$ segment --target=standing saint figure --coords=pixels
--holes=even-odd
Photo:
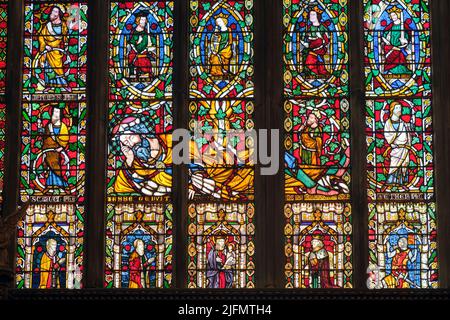
[[[210,74],[214,77],[222,77],[228,75],[230,72],[230,61],[233,55],[233,39],[231,31],[228,27],[228,19],[226,14],[221,13],[216,16],[215,22],[216,26],[214,32],[211,37],[211,42],[209,48],[210,53],[209,58],[209,62],[211,65]]]
[[[384,157],[389,153],[390,161],[388,172],[387,184],[401,185],[407,183],[409,178],[408,171],[408,167],[410,159],[409,152],[410,154],[411,136],[408,124],[401,119],[402,113],[402,107],[400,103],[394,101],[390,105],[390,117],[386,122],[384,126],[384,137],[391,148],[390,152],[388,150],[385,152]]]
[[[391,23],[386,26],[382,36],[384,55],[384,72],[397,75],[410,74],[413,72],[407,67],[407,57],[410,52],[408,48],[409,41],[408,26],[403,20],[402,15],[402,9],[396,6],[394,6],[387,10],[391,19]]]
[[[57,253],[57,241],[51,238],[46,241],[45,247],[45,251],[42,256],[39,265],[40,280],[39,283],[39,289],[54,288],[60,288],[65,287],[60,284],[60,275],[59,273],[64,271],[66,260],[64,257],[59,257]]]
[[[308,165],[320,166],[320,157],[322,153],[323,140],[322,137],[322,128],[321,128],[318,116],[314,113],[310,113],[304,125],[301,126],[299,130],[301,132],[300,137],[301,147],[301,155],[302,163]]]
[[[325,245],[320,234],[314,234],[311,243],[311,251],[307,255],[307,264],[310,271],[310,288],[336,288],[331,279],[330,272],[333,267],[334,266],[330,266],[330,253],[326,250]]]
[[[325,56],[328,52],[328,45],[330,40],[327,34],[328,30],[322,21],[322,16],[323,10],[316,6],[309,11],[305,11],[305,20],[308,19],[306,29],[303,33],[303,37],[300,41],[304,47],[303,52],[303,64],[305,69],[310,76],[327,76],[329,73],[326,68]]]
[[[148,259],[145,254],[145,246],[144,241],[140,239],[136,239],[133,244],[134,250],[129,257],[129,288],[150,288],[150,278],[148,272],[149,267],[153,264],[155,260],[154,256]]]
[[[65,87],[66,91],[71,91],[65,78],[64,64],[66,58],[65,49],[67,44],[68,28],[64,20],[64,13],[61,8],[57,6],[53,6],[49,15],[48,22],[43,24],[40,30],[38,39],[41,56],[39,61],[42,68],[44,68],[44,80],[47,91],[51,87]]]
[[[44,133],[43,150],[48,152],[45,153],[44,165],[48,171],[46,182],[46,187],[59,187],[64,188],[68,186],[66,178],[63,174],[62,166],[65,165],[68,160],[63,157],[63,153],[69,142],[69,129],[62,120],[62,109],[56,106],[52,108],[51,120],[45,128]]]
[[[417,257],[417,250],[411,250],[408,246],[408,241],[406,237],[399,237],[396,247],[392,247],[388,239],[386,243],[387,251],[386,253],[387,257],[392,259],[391,268],[390,272],[383,280],[383,284],[388,288],[410,288],[412,285],[414,288],[414,284],[408,277],[408,263],[414,262]]]
[[[149,78],[153,75],[153,63],[156,59],[156,40],[149,34],[148,19],[149,12],[144,10],[135,13],[135,21],[136,27],[130,32],[127,49],[128,57],[127,56],[130,77],[136,77],[139,81],[142,77]]]
[[[236,262],[232,253],[230,254],[226,249],[228,245],[226,235],[218,235],[213,238],[214,247],[209,251],[207,258],[207,265],[206,276],[208,280],[207,288],[231,288],[233,284],[233,273],[232,268]]]

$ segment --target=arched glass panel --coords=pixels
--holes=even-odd
[[[369,204],[369,262],[372,281],[367,282],[370,288],[434,288],[438,286],[438,271],[436,233],[436,218],[434,190],[434,169],[431,78],[430,7],[428,0],[398,0],[394,1],[374,0],[364,0],[366,100],[366,121],[368,198]]]
[[[190,153],[192,163],[189,167],[188,242],[188,287],[193,288],[199,287],[218,288],[249,288],[255,286],[254,240],[255,234],[254,217],[254,165],[250,158],[252,139],[244,134],[253,128],[254,97],[253,0],[239,0],[235,1],[191,0],[190,4],[189,51],[189,73],[190,77],[189,92],[189,125],[192,135]]]
[[[110,11],[110,55],[109,59],[110,81],[108,124],[107,201],[106,242],[106,265],[105,286],[109,288],[157,288],[171,287],[173,250],[172,245],[173,206],[172,189],[172,151],[173,109],[172,105],[173,31],[173,1],[155,1],[151,2],[135,1],[116,2],[112,1]]]
[[[352,288],[352,222],[350,198],[350,124],[348,53],[348,5],[346,0],[322,0],[314,1],[284,0],[283,25],[284,96],[285,198],[285,272],[287,288]]]
[[[23,222],[19,222],[17,236],[16,280],[18,288],[80,288],[82,284],[83,264],[83,246],[85,211],[85,153],[86,131],[86,91],[87,3],[80,1],[32,1],[26,0],[24,9],[25,29],[24,38],[22,116],[21,137],[20,202],[32,200]]]

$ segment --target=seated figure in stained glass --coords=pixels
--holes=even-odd
[[[129,36],[127,45],[129,76],[131,78],[135,78],[140,81],[151,78],[153,74],[153,69],[156,59],[156,49],[155,45],[156,41],[151,35],[148,20],[149,11],[142,10],[135,13],[135,22],[136,26],[130,26],[132,29]]]
[[[407,67],[407,58],[411,51],[408,47],[409,43],[408,25],[403,22],[403,14],[401,8],[393,6],[388,12],[392,22],[385,27],[382,39],[384,43],[383,47],[385,56],[384,60],[384,72],[396,75],[409,75],[413,72]]]
[[[300,41],[304,48],[302,53],[303,57],[303,62],[305,70],[309,76],[313,77],[328,76],[329,72],[327,69],[326,62],[330,40],[327,34],[328,30],[325,23],[322,20],[322,15],[323,11],[317,6],[313,6],[309,11],[305,10],[304,15],[304,20],[308,19],[306,30],[302,34],[303,38]]]

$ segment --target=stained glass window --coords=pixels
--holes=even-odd
[[[438,268],[436,248],[436,215],[434,197],[434,171],[431,85],[430,8],[428,0],[398,0],[394,1],[374,0],[364,0],[364,9],[366,97],[366,121],[368,198],[369,204],[369,255],[370,271],[378,281],[369,283],[369,287],[380,288],[433,288],[438,286]]]
[[[283,238],[258,257],[272,259],[269,254],[284,248],[282,271],[269,262],[259,270],[282,272],[285,288],[352,289],[354,274],[354,239],[353,211],[366,206],[359,196],[367,197],[367,228],[356,233],[368,236],[360,248],[368,248],[368,289],[435,288],[439,286],[437,248],[433,106],[431,75],[431,35],[430,0],[362,0],[353,12],[351,0],[279,0],[282,16],[253,0],[189,0],[185,8],[176,0],[112,0],[92,10],[108,23],[108,54],[99,60],[99,70],[108,70],[108,80],[98,84],[105,96],[93,99],[106,107],[96,111],[93,123],[87,123],[87,115],[93,107],[87,101],[87,76],[88,0],[23,0],[23,27],[21,61],[21,108],[8,108],[16,89],[6,91],[7,18],[14,26],[20,17],[7,14],[8,0],[0,0],[0,210],[2,206],[6,131],[6,103],[12,120],[19,113],[16,132],[21,144],[10,154],[19,156],[18,206],[30,201],[25,217],[18,223],[15,262],[15,286],[20,289],[83,289],[84,267],[85,219],[89,216],[85,189],[86,167],[86,144],[88,127],[103,128],[108,147],[92,146],[106,162],[106,171],[92,173],[92,177],[105,177],[106,185],[96,191],[107,196],[88,203],[91,207],[104,206],[104,245],[91,252],[103,265],[105,274],[98,274],[105,288],[169,288],[173,286],[175,220],[183,224],[177,265],[186,264],[185,284],[189,288],[256,288],[256,249],[257,232],[254,219],[270,224],[274,214],[284,228],[266,230]],[[256,111],[268,122],[274,107],[267,105],[279,98],[278,93],[255,91],[255,60],[267,68],[262,72],[263,89],[276,68],[283,76],[280,116],[283,120],[283,198],[269,197],[264,209],[256,211],[255,180]],[[173,143],[175,113],[189,131],[188,166],[179,168]],[[350,57],[362,46],[361,72],[352,69],[352,87],[365,86],[365,96],[354,96],[350,87]],[[267,29],[267,22],[281,18],[282,33],[261,39],[261,49],[255,53],[255,36]],[[366,140],[367,151],[356,155],[350,132],[360,119],[365,128],[360,132]],[[264,48],[263,40],[281,40],[280,59],[275,66],[266,65],[272,47]],[[174,43],[187,49],[185,70],[174,70]],[[358,172],[349,165],[361,157],[364,185],[360,191],[351,187]],[[350,37],[349,14],[361,14],[363,26],[352,23],[352,35],[364,34],[364,42]],[[186,191],[174,187],[174,176],[186,177]],[[263,186],[258,194],[266,196],[270,189]],[[268,212],[282,203],[283,212]],[[90,65],[90,75],[103,74]],[[10,26],[9,41],[15,36]],[[262,17],[256,30],[254,22]]]
[[[284,28],[283,36],[284,86],[284,141],[285,205],[284,209],[285,221],[285,275],[287,288],[352,288],[352,227],[350,199],[350,121],[348,57],[348,25],[347,0],[321,0],[315,1],[283,0],[283,20]]]
[[[189,127],[192,133],[191,148],[191,159],[192,163],[189,167],[188,250],[188,287],[229,288],[249,288],[255,286],[254,272],[255,268],[254,257],[255,216],[254,207],[254,167],[250,158],[252,138],[244,133],[253,128],[254,97],[253,32],[253,0],[220,1],[206,0],[190,0],[189,51],[189,110],[190,118]],[[226,134],[234,129],[232,136]]]
[[[174,1],[155,1],[151,2],[135,1],[116,2],[112,1],[110,11],[110,55],[109,59],[110,83],[108,125],[107,202],[106,239],[106,263],[105,286],[109,288],[139,288],[170,287],[172,280],[172,227],[173,221],[172,188],[172,113],[173,15]]]
[[[16,279],[18,288],[78,288],[82,287],[83,261],[83,243],[85,211],[84,202],[86,119],[86,91],[87,3],[78,1],[44,2],[26,0],[24,11],[25,26],[24,33],[23,84],[20,184],[20,202],[31,200],[31,204],[23,221],[19,223],[17,234]]]
[[[7,24],[7,1],[2,0],[0,3],[0,212],[2,207],[3,199],[3,195],[2,195],[4,179],[4,173],[5,165],[4,167],[5,147],[5,135],[6,114],[5,93],[6,85],[5,81],[6,75],[6,66]]]

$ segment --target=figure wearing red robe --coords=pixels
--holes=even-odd
[[[409,28],[407,24],[402,22],[402,8],[394,7],[388,10],[392,22],[385,27],[382,38],[384,55],[384,71],[389,73],[398,75],[405,74],[410,74],[411,72],[407,65],[407,61],[408,51],[407,47],[409,42]]]
[[[147,15],[150,14],[146,11],[141,11],[136,14],[136,22],[137,26],[130,34],[128,42],[130,47],[128,51],[128,63],[130,71],[130,75],[138,77],[142,75],[151,76],[152,74],[152,60],[155,56],[155,46],[154,41],[148,33],[147,28],[148,20]]]
[[[391,273],[384,277],[383,281],[386,287],[391,288],[410,288],[412,283],[412,282],[408,280],[408,263],[415,260],[415,253],[408,248],[408,242],[406,238],[403,237],[398,240],[397,246],[393,249],[387,242],[387,251],[388,257],[392,258]]]
[[[323,241],[319,236],[314,236],[314,239],[311,241],[312,249],[308,256],[308,264],[310,272],[310,276],[311,280],[310,287],[313,288],[334,288],[339,287],[333,284],[330,274],[330,270],[333,268],[330,268],[330,256],[328,252],[325,248]]]
[[[405,281],[407,273],[408,252],[406,251],[400,251],[395,254],[395,255],[392,261],[392,275],[398,279],[398,283],[397,287],[402,288],[406,285]]]
[[[307,28],[306,27],[305,38],[301,42],[305,48],[303,51],[303,58],[304,66],[311,75],[325,76],[329,74],[326,68],[325,56],[328,52],[328,45],[330,41],[327,32],[327,28],[322,23],[320,19],[323,11],[316,7],[309,11],[309,20]]]
[[[140,239],[136,239],[134,242],[135,251],[130,254],[129,261],[129,288],[149,288],[149,280],[147,274],[147,270],[149,266],[153,263],[154,257],[147,260],[145,256],[144,247],[144,242]]]
[[[227,243],[225,237],[219,236],[214,239],[215,244],[208,254],[207,261],[207,265],[206,276],[208,280],[208,288],[231,288],[233,283],[233,273],[231,269],[233,264],[235,263],[234,258],[229,257],[227,256],[226,247]]]

